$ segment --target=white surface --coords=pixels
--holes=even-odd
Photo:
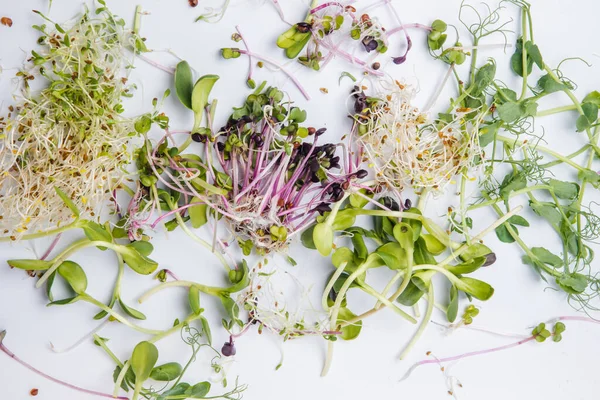
[[[241,382],[250,384],[245,400],[305,399],[387,399],[396,398],[449,399],[444,376],[436,366],[420,367],[405,383],[398,382],[408,367],[422,358],[428,349],[441,357],[508,343],[513,340],[462,330],[448,336],[432,325],[407,360],[399,363],[397,356],[413,330],[388,310],[367,320],[357,341],[337,344],[330,376],[319,378],[326,343],[313,337],[283,344],[285,356],[282,368],[274,371],[280,360],[280,346],[275,337],[250,333],[237,341],[238,355],[229,376],[231,381],[238,374]],[[100,349],[88,342],[67,354],[53,354],[49,348],[49,340],[59,347],[68,346],[94,327],[96,310],[86,304],[47,308],[44,291],[34,290],[34,280],[2,263],[8,258],[32,257],[34,247],[40,254],[45,248],[44,242],[12,244],[0,244],[0,324],[0,328],[9,330],[4,343],[19,356],[52,375],[90,389],[111,393],[113,363]],[[460,399],[597,399],[600,388],[597,371],[599,326],[581,323],[569,323],[562,343],[529,344],[504,352],[461,361],[449,370],[465,386],[457,392]],[[198,9],[189,9],[186,0],[154,0],[141,2],[150,15],[143,18],[142,31],[151,49],[171,48],[202,74],[217,73],[222,77],[212,94],[219,99],[219,118],[223,121],[226,109],[243,101],[247,58],[225,61],[218,58],[218,48],[233,45],[229,37],[239,23],[253,50],[283,60],[282,52],[275,47],[275,39],[285,28],[268,0],[234,0],[225,18],[216,25],[192,23],[204,6],[221,4],[219,0],[201,0]],[[576,314],[561,294],[548,289],[530,268],[521,264],[518,247],[500,243],[491,234],[485,242],[499,254],[496,265],[477,273],[496,288],[495,297],[481,306],[482,312],[475,323],[493,330],[527,333],[530,326],[559,315]],[[596,20],[600,6],[595,0],[558,1],[532,0],[536,39],[548,64],[555,66],[562,58],[578,56],[597,63]],[[328,127],[331,139],[342,136],[350,127],[343,114],[350,81],[338,87],[339,73],[352,68],[340,61],[318,74],[293,65],[289,65],[314,97],[308,104],[283,77],[265,69],[256,71],[256,81],[263,79],[284,87],[308,112],[310,125]],[[14,71],[34,46],[37,35],[29,26],[40,21],[29,9],[47,10],[47,1],[0,0],[0,16],[10,16],[14,22],[13,28],[0,27],[0,103],[10,104]],[[224,282],[218,261],[178,231],[170,234],[156,233],[154,259],[186,279],[217,284]],[[43,380],[0,353],[0,398],[10,400],[28,399],[30,388],[39,388],[39,399],[85,400],[95,399]],[[406,64],[388,69],[397,78],[420,84],[419,104],[424,104],[443,74],[443,64],[432,61],[423,48],[424,33],[413,34],[414,48]],[[126,108],[129,114],[148,109],[152,97],[159,97],[171,83],[171,77],[139,60],[131,77],[141,88]],[[171,288],[139,308],[150,317],[142,325],[163,330],[177,317],[185,316],[186,292]],[[88,249],[75,257],[85,268],[90,281],[89,292],[103,300],[108,294],[117,269],[112,256]],[[404,22],[429,23],[438,16],[448,22],[457,22],[459,0],[396,1]],[[292,269],[278,257],[277,263],[308,285],[314,284],[313,295],[318,295],[330,270],[327,261],[295,244],[290,253],[300,264]],[[549,143],[565,153],[582,145],[583,137],[573,131],[574,121],[561,115],[558,120],[544,119]],[[123,360],[143,336],[114,323],[100,334],[111,339],[109,345]],[[565,72],[579,84],[579,96],[598,88],[600,69],[574,62],[564,65]],[[132,305],[139,294],[156,283],[149,277],[136,276],[128,269],[123,293]],[[160,343],[161,361],[186,361],[187,349],[176,336]],[[82,9],[80,1],[55,0],[50,16],[58,21],[66,20]],[[173,95],[165,107],[175,129],[191,127],[191,115],[182,113]],[[523,229],[523,236],[530,245],[549,245],[554,236],[546,227]],[[216,303],[205,300],[217,345],[225,340]],[[302,0],[279,0],[291,21],[303,19]],[[131,21],[136,1],[107,1],[113,11]],[[187,381],[207,379],[208,354],[191,367]],[[491,210],[484,210],[475,215],[475,232],[484,228],[494,220]],[[496,51],[500,76],[510,80],[507,57]],[[451,202],[430,203],[430,216],[441,215]],[[373,304],[370,298],[351,298],[357,310]],[[170,66],[176,61],[166,53],[148,55]],[[553,95],[556,105],[568,104],[567,96]],[[327,96],[319,92],[320,86],[329,88]],[[512,7],[503,15],[517,16]],[[435,319],[443,322],[443,315],[435,313]],[[399,37],[395,37],[395,46],[401,46]]]

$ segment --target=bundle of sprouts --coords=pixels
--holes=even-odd
[[[100,212],[127,174],[125,168],[132,158],[128,148],[128,143],[135,131],[131,121],[121,116],[123,111],[122,98],[129,96],[129,88],[123,72],[125,65],[124,51],[134,43],[134,36],[124,28],[126,22],[100,7],[96,18],[86,12],[68,27],[52,23],[54,30],[44,25],[33,27],[43,34],[38,41],[43,50],[32,52],[25,69],[16,74],[23,79],[24,85],[19,104],[9,108],[8,120],[0,126],[1,144],[0,149],[0,228],[4,235],[16,240],[24,234],[53,229],[72,221],[72,213],[57,194],[56,187],[68,195],[85,216],[94,216]],[[45,78],[47,82],[39,93],[32,93],[28,83],[35,77]]]
[[[354,104],[354,123],[350,140],[355,140],[358,145],[362,161],[375,171],[375,179],[380,183],[392,189],[401,190],[405,188],[441,190],[459,173],[466,173],[482,155],[479,143],[479,118],[465,119],[464,115],[478,113],[478,111],[466,108],[458,108],[434,121],[430,121],[430,117],[413,105],[415,91],[413,87],[396,82],[382,82],[382,90],[373,97],[367,96],[361,88],[355,87],[353,92]]]
[[[138,162],[142,177],[142,187],[153,188],[160,183],[171,192],[166,209],[171,210],[170,215],[188,212],[193,226],[198,227],[206,223],[209,216],[223,217],[239,245],[248,253],[254,248],[261,253],[286,249],[291,237],[310,224],[316,215],[331,211],[330,205],[341,200],[346,192],[358,179],[366,177],[367,173],[348,163],[348,157],[335,156],[339,145],[329,143],[319,144],[324,130],[299,125],[306,120],[306,112],[284,100],[284,93],[273,87],[264,88],[264,84],[247,98],[243,106],[234,110],[225,126],[218,130],[212,130],[213,121],[212,107],[208,107],[208,128],[194,129],[188,137],[188,144],[193,140],[202,144],[203,148],[197,154],[181,153],[187,145],[168,147],[168,141],[174,137],[170,132],[152,149],[147,144]],[[129,229],[132,234],[150,219],[146,214],[136,217],[142,201],[147,205],[161,201],[159,191],[141,189],[144,193],[130,209]]]

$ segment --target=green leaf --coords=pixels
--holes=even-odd
[[[119,304],[121,308],[125,313],[134,318],[140,320],[145,320],[146,316],[141,312],[135,309],[128,306],[119,298]]]
[[[152,122],[151,118],[147,115],[143,115],[137,119],[136,120],[134,124],[134,128],[138,133],[143,134],[149,132],[151,128]]]
[[[434,20],[431,26],[431,29],[434,31],[441,32],[445,32],[447,29],[447,25],[444,21],[437,19],[435,20]]]
[[[202,329],[206,337],[207,343],[212,346],[212,334],[210,326],[207,319],[203,316],[201,316],[200,319],[202,327]]]
[[[490,248],[480,243],[473,243],[460,255],[460,259],[464,261],[468,261],[478,257],[484,257],[488,255],[493,253]]]
[[[163,392],[162,392],[161,396],[165,398],[169,396],[179,396],[184,395],[186,391],[190,388],[190,384],[183,382],[179,383],[170,389]]]
[[[313,234],[316,224],[313,224],[303,231],[301,235],[301,241],[303,245],[307,248],[312,249],[317,249],[313,239]]]
[[[85,273],[79,264],[71,261],[64,261],[57,269],[58,274],[65,279],[65,280],[73,290],[76,294],[84,294],[87,287],[87,278]]]
[[[530,249],[534,255],[538,258],[538,260],[546,264],[550,265],[554,267],[561,267],[563,264],[563,260],[559,257],[552,253],[548,250],[542,247],[534,247]]]
[[[498,106],[497,109],[498,114],[501,119],[506,122],[509,123],[516,121],[525,116],[525,112],[524,111],[519,103],[508,102]]]
[[[326,223],[319,223],[314,227],[313,234],[313,241],[317,249],[322,256],[328,256],[332,250],[333,244],[334,232],[331,226]]]
[[[394,270],[399,270],[407,268],[408,263],[406,254],[405,250],[397,243],[391,242],[383,245],[377,248],[374,253],[380,258],[389,269]]]
[[[446,266],[447,270],[456,275],[469,274],[477,270],[484,265],[486,261],[486,257],[478,257],[471,260],[454,266],[450,265]]]
[[[54,188],[57,194],[61,199],[65,205],[69,208],[76,218],[79,218],[80,214],[80,212],[77,207],[69,197],[59,188],[55,186]]]
[[[13,260],[8,260],[7,262],[10,267],[26,270],[38,271],[45,270],[49,269],[53,263],[52,261],[39,260],[31,259],[33,260],[21,259],[17,259]]]
[[[131,368],[135,374],[136,380],[136,384],[142,383],[148,379],[158,359],[158,350],[154,344],[146,341],[141,341],[134,349],[130,361]]]
[[[511,243],[515,242],[515,240],[510,233],[507,228],[506,223],[499,226],[495,229],[495,232],[499,240],[504,243]],[[513,226],[512,228],[518,233],[517,229]]]
[[[459,300],[458,291],[454,285],[452,285],[449,292],[449,297],[450,299],[446,314],[449,322],[452,323],[456,320],[458,313]]]
[[[118,246],[119,252],[123,258],[124,262],[132,269],[136,272],[143,275],[149,275],[157,269],[158,265],[156,262],[143,255],[137,250],[133,244],[130,244],[126,246]]]
[[[540,216],[544,218],[554,226],[558,226],[562,220],[562,217],[559,211],[556,209],[554,204],[546,204],[539,202],[530,202],[530,206],[535,213]]]
[[[524,77],[525,73],[523,66],[523,42],[522,38],[519,38],[516,43],[516,48],[515,52],[511,58],[511,67],[514,72],[519,76]],[[526,75],[532,74],[533,66],[534,62],[529,53],[526,58]]]
[[[207,214],[208,207],[205,203],[201,203],[200,199],[196,197],[191,198],[191,203],[200,203],[199,205],[187,208],[190,218],[191,223],[193,228],[199,228],[207,223],[208,219]]]
[[[600,92],[596,91],[594,91],[585,96],[585,97],[582,101],[582,103],[589,103],[594,104],[599,107],[600,107]]]
[[[341,328],[341,338],[345,340],[352,340],[356,338],[360,334],[362,327],[362,321],[358,321],[358,322]],[[338,324],[343,322],[348,321],[356,317],[356,315],[349,310],[349,309],[345,307],[341,307],[339,310],[338,319]]]
[[[175,362],[170,362],[172,363],[167,363],[153,368],[150,374],[150,378],[157,381],[171,381],[177,379],[181,374],[183,369],[180,364]]]
[[[176,93],[180,101],[183,105],[189,109],[192,109],[192,101],[193,81],[192,72],[190,67],[187,61],[182,61],[177,64],[175,74],[175,85]]]
[[[523,217],[518,215],[513,215],[506,221],[509,223],[513,225],[516,225],[525,227],[529,227],[530,225],[528,221]]]
[[[112,234],[108,231],[101,225],[93,221],[86,221],[82,228],[87,238],[91,241],[98,241],[112,243],[113,239]],[[106,247],[98,246],[98,248],[102,250],[106,250]]]
[[[571,182],[566,182],[554,179],[549,179],[548,183],[552,188],[555,194],[559,198],[569,200],[574,200],[578,196],[580,188],[578,184]]]
[[[447,247],[434,236],[430,234],[423,234],[421,236],[425,242],[426,248],[431,254],[435,255],[439,255],[445,251]]]
[[[493,296],[494,290],[492,286],[485,282],[473,278],[467,277],[459,277],[460,283],[455,282],[456,288],[466,293],[471,295],[476,298],[483,301],[487,300]]]
[[[572,274],[559,276],[556,279],[557,284],[566,292],[570,294],[579,294],[583,293],[586,289],[588,285],[588,278],[584,275],[577,273],[570,273]]]
[[[598,118],[598,114],[599,110],[598,105],[597,105],[593,103],[583,103],[581,107],[585,116],[590,122],[590,123],[594,123]]]
[[[351,227],[354,223],[356,218],[355,214],[355,210],[351,209],[345,209],[338,212],[331,226],[334,231],[346,230]]]
[[[146,257],[150,256],[154,249],[153,245],[149,242],[147,241],[142,240],[138,241],[131,242],[131,243],[127,246],[135,248],[140,254]]]
[[[487,87],[493,82],[495,76],[496,70],[496,66],[494,62],[488,62],[477,71],[474,82],[472,86],[471,95],[476,97],[482,94]]]
[[[578,132],[582,132],[589,128],[591,124],[588,118],[584,115],[581,115],[577,118],[576,123],[576,131]]]
[[[528,55],[538,67],[541,70],[545,69],[544,68],[544,64],[541,53],[538,46],[531,42],[531,41],[527,41],[525,45],[525,49],[527,50]]]
[[[227,295],[227,296],[220,296],[221,302],[227,313],[229,317],[233,320],[238,319],[239,311],[239,307],[232,298]]]
[[[211,91],[214,85],[220,77],[216,75],[205,75],[198,79],[196,83],[193,88],[191,96],[191,108],[196,114],[205,112],[204,110],[208,103],[208,99]]]
[[[211,388],[211,386],[210,382],[204,381],[206,382],[201,382],[189,388],[185,391],[185,395],[189,396],[190,398],[199,399],[204,398],[209,392]]]
[[[408,307],[413,306],[421,299],[424,294],[424,292],[411,280],[406,288],[397,300],[401,304]],[[418,279],[421,280],[420,276]]]
[[[74,296],[76,297],[72,297],[55,301],[51,302],[52,303],[47,304],[47,306],[62,305],[66,305],[74,303],[78,301],[79,301],[80,297],[78,296]]]
[[[539,79],[537,84],[542,91],[547,94],[551,94],[553,93],[570,89],[565,83],[558,82],[554,79],[548,74],[546,74]]]
[[[199,289],[195,286],[191,286],[188,294],[189,304],[191,309],[194,314],[199,315],[202,311],[200,307],[200,293]]]
[[[46,283],[46,294],[49,301],[53,301],[54,300],[52,292],[52,289],[55,279],[57,273],[55,270],[49,277]]]
[[[415,239],[413,230],[409,224],[402,222],[395,224],[393,231],[393,236],[400,244],[405,251],[410,254],[413,251]]]
[[[354,253],[350,248],[346,247],[338,247],[334,252],[331,258],[332,263],[336,268],[340,267],[342,263],[346,262],[347,264],[346,268],[350,271],[353,269],[352,267],[356,268],[354,261]]]

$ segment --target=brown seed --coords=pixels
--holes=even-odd
[[[190,6],[192,7],[196,7],[198,4],[198,0],[188,0]]]
[[[35,389],[31,389],[30,394],[32,396],[37,396],[37,395],[39,391],[37,388],[33,388]]]
[[[5,26],[12,27],[13,23],[12,19],[11,19],[7,17],[3,17],[1,18],[0,19],[0,23]]]
[[[328,93],[328,89],[323,87],[321,89],[320,87],[320,91],[325,94],[326,94]]]
[[[263,68],[264,64],[262,61],[258,61],[257,63],[257,67],[259,68]]]
[[[372,69],[375,70],[381,69],[380,68],[380,63],[378,62],[374,62],[372,65]]]

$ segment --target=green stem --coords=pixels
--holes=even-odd
[[[529,248],[523,241],[518,234],[512,227],[509,223],[507,223],[504,225],[511,236],[517,243],[530,259],[535,260],[538,259]],[[559,272],[549,268],[542,263],[542,269],[549,274],[555,277],[562,275]],[[500,217],[506,216],[499,207],[495,204],[493,204],[492,207]],[[487,195],[483,194],[483,195],[489,199]]]
[[[123,365],[116,355],[111,351],[105,343],[105,341],[100,338],[97,334],[94,334],[93,337],[95,341],[111,358],[118,366],[122,368],[124,366]]]
[[[362,281],[359,286],[362,290],[374,297],[380,302],[384,305],[391,309],[403,318],[408,321],[412,323],[418,322],[411,316],[402,310],[394,304],[384,296],[376,291],[376,290],[369,285]]]
[[[343,262],[336,270],[327,284],[323,293],[322,300],[322,306],[325,311],[329,311],[328,300],[329,294],[333,287],[335,283],[339,278],[344,271],[347,264],[347,262]]]
[[[223,290],[222,288],[206,286],[201,284],[190,281],[186,281],[178,280],[180,281],[175,281],[163,283],[151,289],[146,292],[140,297],[138,301],[140,304],[144,302],[153,295],[165,289],[173,287],[185,287],[189,288],[193,286],[197,288],[202,292],[214,296],[218,296]]]
[[[461,218],[462,232],[465,238],[467,244],[469,245],[471,244],[470,237],[468,231],[467,221],[466,214],[466,203],[465,199],[466,183],[466,171],[461,175],[460,198]]]
[[[135,14],[133,26],[132,30],[134,34],[138,35],[140,30],[141,24],[142,7],[141,5],[137,5],[135,10]]]
[[[519,190],[514,191],[509,193],[509,199],[515,197],[519,195],[528,193],[537,190],[546,190],[550,191],[552,189],[549,185],[545,185],[539,184],[541,185],[536,185],[527,187]],[[467,208],[467,211],[471,211],[477,209],[485,207],[490,206],[504,200],[500,198],[492,199],[472,205]]]
[[[564,112],[577,110],[577,106],[575,105],[569,105],[567,106],[563,106],[550,109],[542,111],[538,111],[536,114],[536,117],[540,117],[547,116]]]
[[[142,333],[153,335],[158,335],[164,332],[160,330],[155,330],[144,328],[132,323],[122,316],[101,302],[88,295],[85,293],[79,296],[80,300],[87,302],[96,306],[106,312],[112,317],[118,321],[131,328]]]
[[[527,142],[512,138],[501,136],[497,136],[495,139],[507,144],[511,147],[513,147],[516,145],[522,146],[526,146],[534,150],[537,150],[547,154],[573,167],[579,171],[586,171],[583,167],[571,160],[550,149],[545,147],[538,144],[531,145]]]
[[[428,293],[428,305],[423,319],[415,334],[400,355],[401,360],[405,358],[415,345],[423,334],[429,322],[430,322],[434,306],[434,296],[433,283],[430,283]]]
[[[578,150],[566,156],[564,158],[571,159],[583,153],[591,148],[590,144],[586,144]],[[561,160],[556,160],[554,161],[542,164],[538,164],[541,168],[546,169],[560,164],[564,162]]]
[[[79,228],[80,220],[76,220],[71,223],[62,227],[53,229],[47,231],[30,234],[21,236],[18,240],[32,240],[61,233],[71,229]],[[15,241],[12,237],[0,237],[0,242],[4,242]]]
[[[522,68],[523,76],[522,85],[522,89],[519,101],[522,101],[527,93],[528,85],[527,87],[528,73],[529,72],[528,65],[527,50],[525,45],[528,41],[527,36],[527,17],[526,12],[527,11],[523,10],[522,17]]]
[[[42,276],[38,281],[35,286],[37,288],[41,287],[43,284],[59,267],[71,254],[80,249],[88,247],[93,243],[95,243],[86,238],[77,241],[67,248],[53,259],[50,267]]]

